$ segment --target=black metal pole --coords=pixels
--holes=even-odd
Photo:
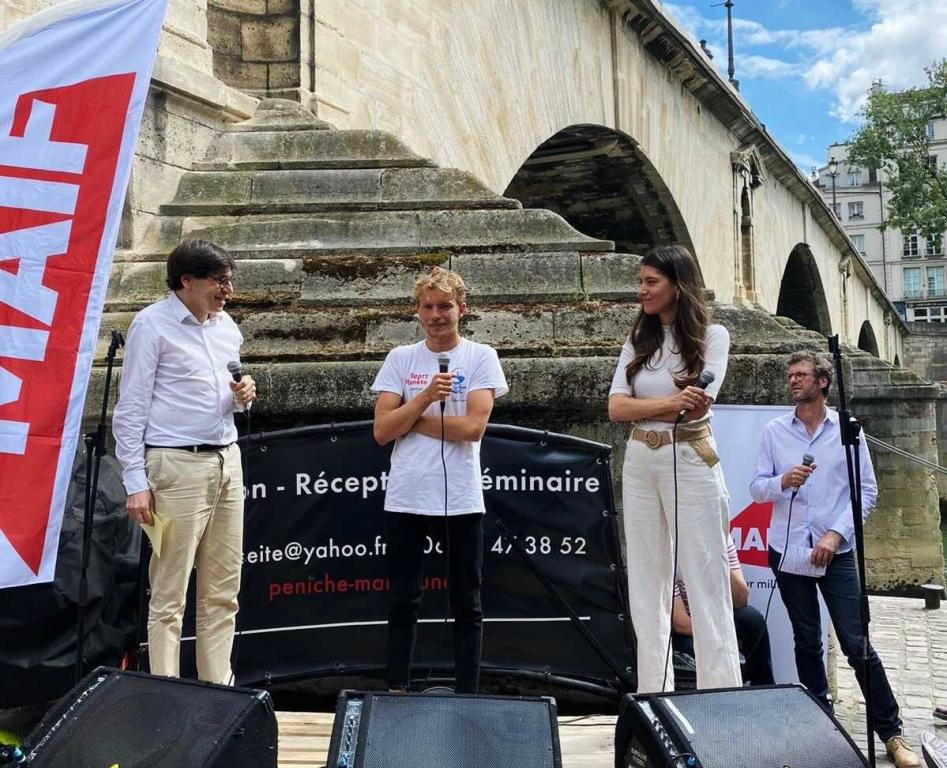
[[[92,531],[94,520],[94,512],[101,458],[106,453],[106,423],[111,381],[115,356],[118,348],[124,345],[124,338],[120,332],[112,330],[110,344],[106,358],[107,364],[102,406],[99,422],[95,433],[85,435],[86,455],[85,501],[77,615],[76,683],[81,680],[84,667],[85,625],[88,601],[88,587],[87,574],[90,556]]]
[[[866,705],[866,728],[869,764],[874,768],[876,764],[873,723],[872,687],[868,659],[870,612],[868,597],[864,553],[864,535],[861,490],[860,453],[860,426],[847,408],[841,353],[838,334],[829,337],[829,350],[834,359],[839,405],[839,420],[841,439],[846,458],[850,500],[852,509],[857,569],[860,588],[860,605],[862,640],[862,667],[863,689]]]
[[[147,536],[143,534],[140,543],[138,569],[139,588],[138,595],[138,620],[136,630],[136,638],[133,661],[134,668],[138,671],[143,671],[143,659],[148,657],[147,632],[147,614],[150,598],[150,590],[148,576],[148,567],[152,553],[150,541]]]
[[[735,70],[734,57],[733,32],[732,17],[733,0],[726,0],[725,5],[727,12],[728,44],[728,78],[730,83],[737,87],[737,84],[734,79]]]

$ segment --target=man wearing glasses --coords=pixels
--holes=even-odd
[[[199,679],[228,685],[232,679],[230,664],[242,560],[243,480],[233,412],[245,409],[256,397],[255,381],[247,375],[236,383],[226,367],[229,361],[239,361],[243,336],[223,307],[233,291],[234,258],[217,244],[199,240],[184,240],[170,254],[167,263],[168,296],[137,313],[128,331],[120,383],[120,396],[112,418],[117,456],[122,465],[129,517],[143,525],[154,525],[156,517],[162,529],[160,553],[154,552],[149,565],[151,592],[148,622],[149,661],[151,673],[179,677],[179,648],[186,593],[191,570],[197,567],[196,656]]]
[[[795,659],[799,680],[830,712],[832,708],[823,658],[821,621],[817,590],[821,591],[843,653],[854,670],[864,693],[861,658],[863,641],[860,612],[860,590],[854,557],[854,530],[844,447],[841,442],[838,413],[826,406],[832,375],[828,362],[810,352],[795,352],[788,358],[787,383],[795,411],[772,420],[764,429],[759,450],[756,473],[749,490],[754,501],[775,503],[768,535],[769,560],[793,629]],[[873,712],[873,729],[884,742],[888,753],[898,768],[916,768],[923,765],[901,735],[902,727],[898,706],[880,658],[869,645],[868,654]],[[863,513],[866,517],[877,501],[877,485],[868,450],[863,447],[859,454]],[[806,453],[815,458],[809,467],[802,462]],[[816,571],[803,574],[811,565]]]

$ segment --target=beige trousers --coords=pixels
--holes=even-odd
[[[674,677],[671,663],[665,677],[673,588],[673,549],[674,517],[673,444],[652,449],[640,441],[628,440],[622,474],[624,532],[626,537],[630,609],[637,640],[638,692],[674,691]],[[711,469],[688,442],[677,445],[679,568],[686,586],[691,613],[699,689],[741,686],[738,648],[733,618],[726,541],[729,526],[728,495],[719,463]]]
[[[232,683],[230,660],[233,641],[241,572],[244,497],[240,449],[233,444],[220,452],[192,453],[180,450],[153,448],[146,452],[146,471],[154,496],[156,513],[164,522],[161,557],[152,556],[149,567],[151,593],[148,622],[150,669],[153,674],[177,677],[180,671],[180,638],[188,583],[192,569],[196,568],[196,661],[199,680],[224,684]]]

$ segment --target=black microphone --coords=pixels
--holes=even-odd
[[[242,379],[242,365],[240,361],[233,360],[228,362],[226,366],[228,371],[231,375],[234,382],[239,384]],[[249,402],[244,406],[248,412],[252,406],[252,402]]]
[[[445,354],[440,354],[437,359],[440,374],[449,373],[450,357]],[[440,402],[440,409],[442,413],[444,412],[446,403],[443,398]]]
[[[802,460],[802,466],[809,467],[814,463],[815,459],[812,455],[807,453],[803,455]],[[799,491],[799,487],[795,487],[792,493],[792,498],[794,498]]]
[[[242,377],[242,364],[238,361],[232,361],[228,362],[226,366],[228,371],[231,375],[234,382],[239,383]]]
[[[700,374],[697,381],[693,386],[694,386],[704,391],[715,379],[715,375],[712,371],[705,369]],[[679,413],[675,423],[680,423],[687,413],[687,409],[682,409]]]

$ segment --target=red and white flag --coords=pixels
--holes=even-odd
[[[52,580],[65,500],[123,204],[167,0],[72,0],[44,10],[0,35],[0,588]]]

